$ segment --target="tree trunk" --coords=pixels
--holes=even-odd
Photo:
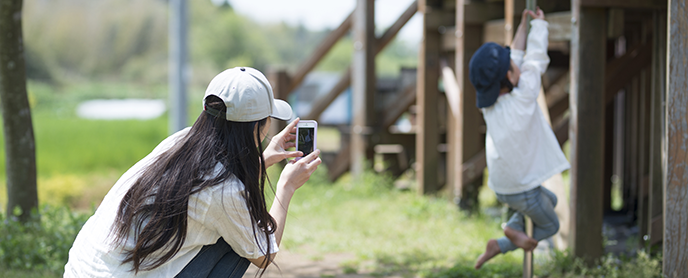
[[[34,138],[30,108],[26,88],[26,75],[22,31],[22,0],[0,0],[0,99],[2,112],[5,141],[7,185],[8,196],[7,213],[9,217],[18,206],[21,210],[20,220],[25,221],[29,219],[30,211],[38,205],[36,178],[36,163]]]

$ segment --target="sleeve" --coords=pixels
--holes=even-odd
[[[267,247],[270,243],[270,253],[275,253],[279,251],[274,235],[275,234],[271,234],[268,239],[258,226],[253,223],[247,206],[244,197],[244,185],[239,181],[234,179],[226,182],[218,190],[217,194],[213,194],[211,203],[206,216],[204,225],[216,230],[219,235],[228,243],[237,254],[245,258],[254,259],[266,255]],[[254,237],[254,230],[256,233]]]
[[[521,72],[518,87],[522,97],[524,97],[528,100],[536,100],[540,91],[541,81],[541,77],[547,69],[550,60],[547,54],[548,40],[548,24],[545,20],[535,19],[531,21],[532,27],[528,37],[526,50],[522,65],[520,66]]]
[[[525,52],[523,50],[515,49],[512,48],[510,57],[519,68],[520,69],[522,65]]]

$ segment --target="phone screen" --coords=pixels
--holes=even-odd
[[[298,151],[303,152],[304,156],[310,154],[314,149],[314,145],[315,127],[298,127]]]

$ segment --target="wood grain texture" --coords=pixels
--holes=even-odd
[[[668,277],[688,277],[688,121],[688,95],[685,90],[688,86],[688,52],[688,9],[684,1],[680,0],[669,0],[669,6],[668,29],[669,27],[668,54],[666,112],[666,170],[665,188],[664,219],[665,226],[664,231],[663,274]]]

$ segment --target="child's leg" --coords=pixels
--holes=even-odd
[[[533,238],[538,241],[553,236],[559,229],[559,220],[554,210],[557,203],[556,195],[540,185],[538,194],[534,196],[529,205],[529,209],[525,212],[532,220],[534,225]]]

